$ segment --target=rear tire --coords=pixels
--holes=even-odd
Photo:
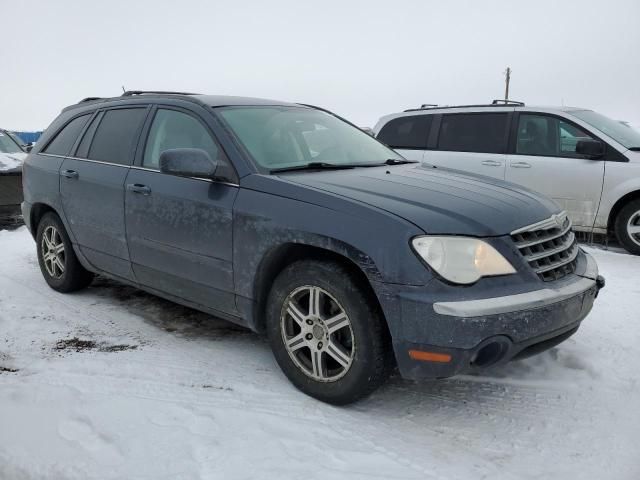
[[[52,212],[48,212],[43,216],[38,225],[36,237],[38,260],[40,268],[45,280],[52,289],[65,293],[72,292],[84,288],[90,284],[93,278],[93,274],[85,269],[79,262],[67,233],[58,215]]]
[[[619,212],[615,221],[614,228],[616,236],[619,242],[628,252],[636,255],[640,255],[640,199],[636,199],[626,204]]]
[[[267,330],[272,350],[279,365],[290,381],[302,392],[322,401],[337,405],[345,405],[356,401],[371,393],[384,382],[392,365],[389,342],[385,324],[379,309],[359,285],[357,279],[339,263],[307,260],[295,262],[283,270],[276,279],[269,295],[267,307]]]

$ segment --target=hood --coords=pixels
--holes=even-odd
[[[560,211],[559,206],[547,197],[514,184],[490,178],[428,165],[409,164],[400,166],[360,168],[345,170],[291,173],[286,175],[287,180],[335,194],[368,204],[397,215],[414,224],[429,234],[447,234],[477,236],[495,236],[508,234],[516,229],[541,221]]]
[[[22,165],[27,155],[26,153],[0,153],[0,173],[9,172],[21,171]]]

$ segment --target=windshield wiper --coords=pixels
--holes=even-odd
[[[348,169],[355,168],[356,165],[350,164],[336,164],[324,162],[309,162],[309,163],[301,165],[271,169],[269,173],[274,173],[290,171],[324,169]]]
[[[640,151],[640,147],[630,147],[629,150],[634,151]]]
[[[419,163],[418,161],[405,159],[388,159],[383,163],[386,165],[398,165],[415,163]]]

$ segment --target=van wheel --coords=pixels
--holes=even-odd
[[[640,255],[640,199],[636,199],[626,204],[617,215],[614,227],[617,239],[628,252],[636,255]]]
[[[383,320],[377,308],[360,287],[349,271],[338,263],[315,261],[298,261],[285,268],[276,279],[269,295],[267,307],[267,329],[272,350],[279,365],[291,382],[303,392],[324,402],[340,405],[351,403],[369,394],[384,382],[392,364],[389,347],[385,335]]]
[[[36,238],[38,259],[41,271],[48,285],[55,290],[65,293],[82,289],[91,283],[93,274],[85,269],[80,263],[77,258],[65,229],[58,215],[52,212],[48,212],[42,218],[38,225]]]

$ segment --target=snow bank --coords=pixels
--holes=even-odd
[[[396,377],[371,398],[349,408],[335,408],[310,399],[294,389],[281,374],[263,338],[219,320],[100,278],[91,288],[73,295],[60,295],[46,287],[38,269],[33,241],[25,228],[12,232],[0,231],[0,479],[289,479],[465,479],[488,478],[511,479],[639,479],[640,471],[637,442],[640,431],[640,371],[639,364],[640,324],[637,317],[640,258],[592,249],[608,282],[592,313],[575,336],[550,352],[479,375],[425,383],[409,383]]]

